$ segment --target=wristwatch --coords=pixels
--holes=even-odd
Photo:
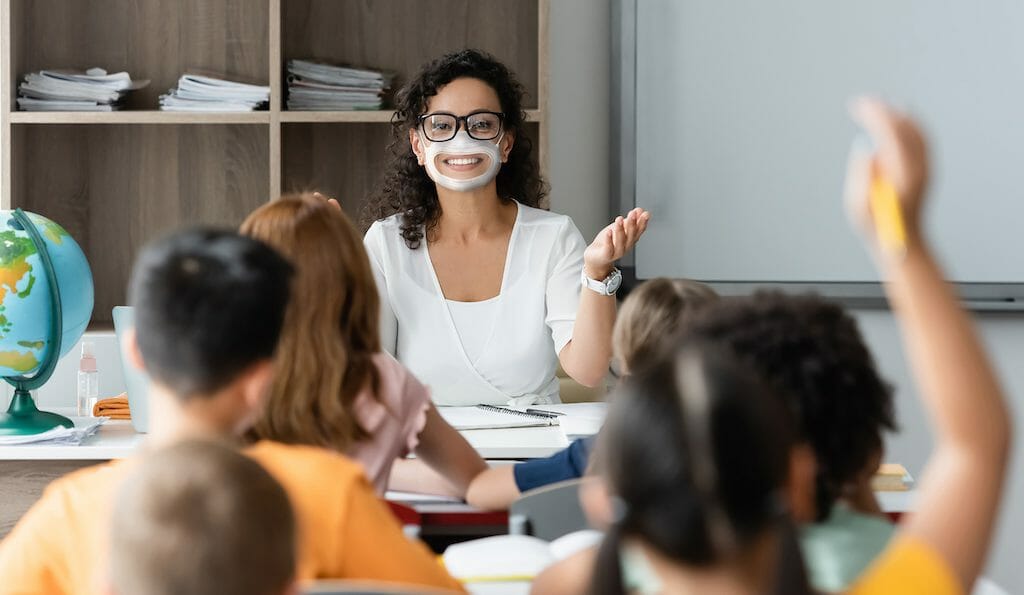
[[[620,286],[622,281],[622,276],[620,270],[613,267],[611,273],[604,279],[599,281],[588,277],[584,271],[582,277],[582,283],[583,287],[587,288],[601,295],[608,296],[614,295]]]

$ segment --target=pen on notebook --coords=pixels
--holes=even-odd
[[[525,411],[530,414],[541,415],[549,417],[556,417],[561,416],[566,414],[554,411],[550,411],[539,409],[528,408]]]

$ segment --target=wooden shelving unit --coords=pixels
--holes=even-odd
[[[314,58],[395,71],[399,87],[426,61],[454,49],[473,46],[494,54],[516,72],[529,93],[527,131],[540,151],[541,167],[546,168],[547,68],[547,0],[136,0],[0,0],[0,197],[0,209],[23,208],[57,220],[79,241],[91,262],[97,287],[93,327],[108,327],[112,306],[125,303],[125,289],[132,262],[141,244],[186,223],[235,226],[255,207],[287,191],[315,189],[338,197],[354,217],[382,171],[392,111],[292,112],[284,110],[284,70],[289,58]],[[124,112],[16,112],[17,84],[26,73],[46,68],[87,68],[95,65],[153,81],[147,88],[132,94]],[[242,113],[174,113],[158,111],[158,96],[174,86],[181,73],[197,68],[272,87],[269,111]]]

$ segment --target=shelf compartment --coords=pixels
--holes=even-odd
[[[119,126],[13,126],[13,157],[12,205],[49,217],[64,226],[82,247],[93,269],[96,299],[92,326],[110,324],[112,306],[126,303],[126,289],[131,269],[140,248],[146,243],[182,226],[200,224],[236,228],[248,213],[269,200],[268,169],[269,140],[268,128],[242,125],[177,126],[157,125]]]
[[[135,79],[151,79],[150,86],[127,95],[127,108],[156,109],[159,96],[176,86],[178,78],[188,70],[198,69],[224,75],[237,80],[269,84],[269,3],[258,0],[89,0],[3,0],[11,2],[11,72],[6,73],[9,92],[14,96],[18,82],[29,72],[45,69],[102,67],[111,72],[126,70]],[[18,109],[12,101],[12,111]]]
[[[488,51],[512,69],[527,91],[526,106],[537,107],[540,87],[538,72],[539,7],[537,1],[477,0],[393,0],[353,1],[321,0],[290,0],[282,3],[282,75],[286,72],[287,60],[311,58],[396,72],[395,89],[401,86],[427,62],[451,51],[467,47]]]

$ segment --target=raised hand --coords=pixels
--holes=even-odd
[[[846,197],[851,216],[855,223],[873,238],[875,234],[874,222],[871,216],[868,192],[874,176],[882,176],[892,184],[897,193],[908,237],[912,242],[920,239],[920,218],[928,175],[928,159],[925,140],[918,126],[906,115],[876,99],[868,98],[857,98],[850,106],[851,117],[866,130],[874,145],[873,153],[864,148],[854,150],[848,165],[846,188]]]
[[[650,217],[650,213],[640,208],[634,208],[625,217],[619,216],[610,224],[599,232],[593,241],[586,249],[584,255],[584,271],[588,277],[599,280],[603,279],[609,275],[615,261],[623,256],[634,247],[636,243],[646,230]]]

